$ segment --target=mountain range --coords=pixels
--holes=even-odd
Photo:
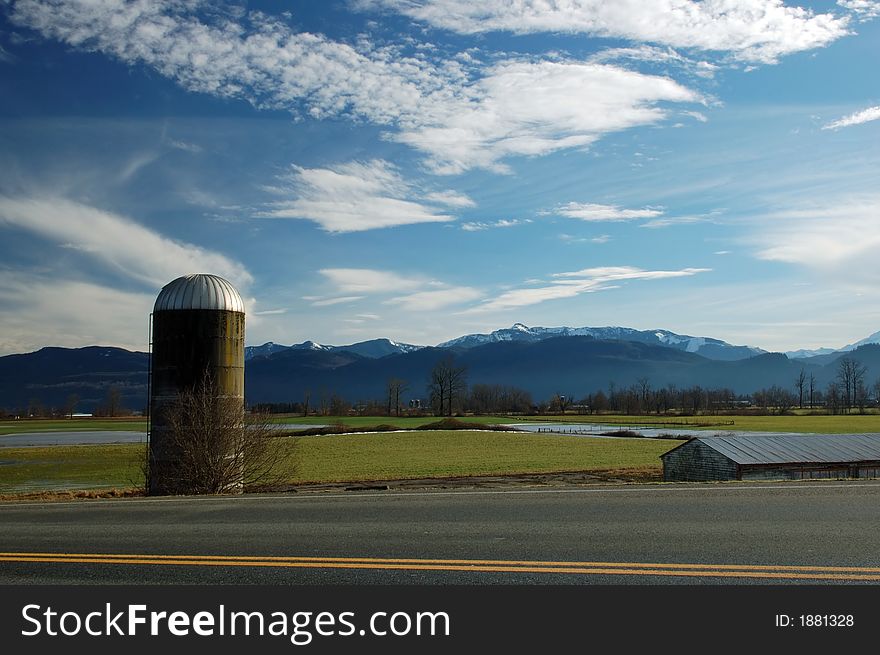
[[[624,327],[529,327],[521,323],[516,323],[511,328],[500,329],[487,334],[469,334],[438,344],[437,348],[467,349],[498,342],[520,342],[533,343],[547,339],[560,337],[585,336],[600,340],[630,341],[667,347],[682,351],[695,353],[711,359],[729,361],[747,358],[767,352],[759,348],[733,345],[718,339],[677,334],[667,330],[652,330],[642,331]],[[337,346],[320,344],[312,341],[286,346],[270,342],[257,346],[245,347],[246,360],[267,356],[289,349],[334,352],[345,351],[369,358],[379,358],[394,354],[408,353],[428,346],[423,346],[397,342],[387,339],[375,339],[347,345]]]
[[[869,385],[880,375],[880,332],[839,351],[825,352],[812,356],[772,353],[711,338],[681,335],[665,330],[641,331],[625,328],[532,328],[519,324],[487,334],[471,334],[434,346],[417,346],[379,338],[345,346],[329,346],[310,341],[290,346],[269,343],[246,349],[246,396],[248,403],[301,401],[307,393],[316,399],[337,394],[350,401],[383,399],[388,379],[393,377],[408,381],[407,398],[424,398],[429,373],[439,359],[452,355],[458,365],[467,366],[469,383],[513,385],[529,391],[536,400],[546,399],[557,393],[578,397],[614,385],[620,389],[647,378],[652,386],[729,388],[741,394],[776,385],[791,389],[800,370],[813,375],[820,390],[836,377],[839,358],[849,356],[866,366]],[[141,410],[146,404],[149,354],[110,347],[93,346],[75,349],[48,347],[32,353],[0,357],[0,408],[19,409],[38,403],[46,407],[63,407],[72,394],[78,396],[78,411],[92,411],[104,401],[111,386],[119,390],[123,406]]]

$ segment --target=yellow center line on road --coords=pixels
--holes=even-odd
[[[539,573],[585,575],[629,575],[828,580],[880,582],[880,567],[826,567],[820,566],[660,563],[620,562],[559,562],[516,560],[410,559],[399,558],[337,557],[284,557],[116,554],[15,553],[0,553],[0,562],[35,563],[62,563],[124,565],[243,567],[307,568],[477,572],[500,573]]]

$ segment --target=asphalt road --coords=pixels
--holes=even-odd
[[[880,481],[814,483],[744,483],[431,492],[357,492],[205,498],[128,499],[56,503],[0,503],[0,583],[82,583],[455,584],[765,584],[880,583]]]

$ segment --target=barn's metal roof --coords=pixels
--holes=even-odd
[[[153,312],[181,310],[217,310],[238,312],[245,313],[244,304],[241,297],[231,283],[219,276],[206,274],[195,274],[184,276],[176,279],[164,286],[157,297]]]
[[[867,461],[880,461],[880,434],[842,434],[824,435],[715,436],[696,438],[701,442],[739,464],[747,465],[803,463],[837,463]]]

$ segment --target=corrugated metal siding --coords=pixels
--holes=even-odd
[[[164,286],[158,296],[154,306],[154,312],[185,310],[217,310],[244,313],[244,304],[241,297],[231,283],[219,276],[204,274],[195,274],[181,277],[176,279]]]
[[[719,480],[732,480],[737,479],[737,465],[723,454],[709,447],[699,439],[693,439],[662,456],[665,481],[696,481]]]
[[[799,435],[745,436],[723,436],[701,437],[694,440],[702,442],[740,465],[768,464],[865,462],[880,461],[880,434],[857,434],[855,435]]]

